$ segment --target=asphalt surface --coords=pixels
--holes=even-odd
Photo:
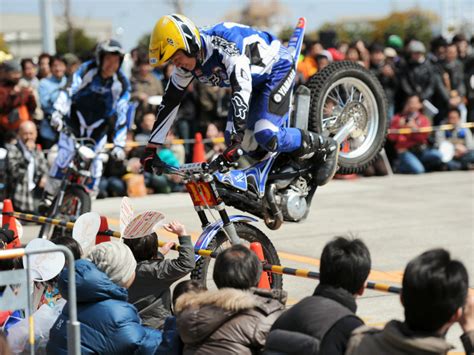
[[[470,277],[470,287],[474,286],[474,172],[451,172],[410,176],[396,175],[389,177],[362,178],[348,181],[335,180],[317,191],[307,220],[301,223],[285,224],[277,231],[271,231],[261,222],[255,223],[272,241],[279,253],[282,265],[290,267],[318,270],[320,254],[325,244],[335,236],[351,234],[364,240],[371,252],[373,270],[369,277],[371,281],[394,285],[400,285],[404,267],[410,259],[429,249],[442,247],[450,251],[452,256],[462,261],[468,269]],[[200,223],[187,194],[176,193],[168,195],[155,195],[132,200],[136,213],[148,210],[158,210],[165,214],[167,220],[178,220],[185,224],[189,232],[196,237],[200,234]],[[358,301],[358,313],[369,325],[382,326],[390,319],[403,319],[403,311],[398,295],[368,290]],[[288,291],[290,305],[313,292],[318,281],[292,276],[284,276],[284,288]],[[120,198],[94,201],[93,210],[108,217],[112,229],[118,230]],[[462,330],[455,324],[448,333],[448,338],[459,352],[462,348],[459,339]],[[36,237],[39,227],[28,224],[25,228],[24,242]],[[176,240],[168,233],[161,233],[161,240]],[[230,208],[228,213],[242,213]]]

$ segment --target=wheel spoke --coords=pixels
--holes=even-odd
[[[338,116],[336,115],[331,116],[326,118],[323,118],[322,121],[324,122],[332,120],[337,119]]]
[[[337,96],[338,98],[338,102],[341,107],[344,107],[345,106],[345,102],[342,99],[339,92],[339,86],[338,86],[334,89],[336,89]]]
[[[331,100],[334,101],[335,104],[339,104],[338,101],[338,99],[330,94],[329,93],[327,97]]]
[[[354,86],[351,86],[351,92],[349,102],[353,102],[354,98],[354,94],[356,89],[355,88]]]

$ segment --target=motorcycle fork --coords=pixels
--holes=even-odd
[[[222,227],[227,237],[231,243],[232,245],[241,244],[241,240],[237,234],[235,226],[230,220],[226,210],[225,208],[221,208],[223,209],[219,209],[219,214],[223,222],[223,227]]]
[[[241,243],[241,241],[237,234],[234,224],[230,220],[225,207],[221,206],[217,207],[220,216],[223,222],[222,229],[232,245]],[[196,208],[197,213],[199,217],[203,229],[209,225],[210,223],[204,211],[200,208]]]
[[[58,196],[57,195],[56,201],[54,205],[53,209],[51,213],[51,216],[55,216],[57,213],[60,205],[61,206],[62,205],[64,198],[66,189],[68,182],[66,176],[65,176],[61,182],[61,183]]]

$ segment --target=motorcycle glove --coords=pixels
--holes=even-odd
[[[112,158],[116,161],[121,161],[125,160],[126,156],[125,150],[121,147],[120,147],[117,146],[113,148],[110,154]]]
[[[161,160],[157,154],[156,148],[152,147],[147,147],[144,152],[140,161],[145,172],[154,173],[160,175],[164,173],[166,168],[166,164]]]
[[[63,124],[63,116],[60,112],[56,111],[55,110],[52,114],[50,122],[51,127],[55,129],[55,130],[59,132],[62,130]]]
[[[243,151],[241,147],[241,143],[239,142],[234,142],[233,144],[226,148],[222,154],[223,157],[227,162],[231,163],[235,162],[243,155]]]

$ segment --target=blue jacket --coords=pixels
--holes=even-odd
[[[142,326],[136,308],[127,302],[128,293],[126,289],[118,286],[114,283],[90,261],[82,259],[75,263],[78,316],[81,334],[81,354],[154,354],[161,342],[162,336],[161,332]],[[67,337],[68,305],[66,304],[62,313],[51,329],[47,350],[47,354],[67,354]],[[67,299],[68,295],[67,289],[68,279],[67,268],[60,275],[58,286],[62,295]]]
[[[282,61],[292,62],[292,56],[276,37],[269,33],[257,30],[247,26],[228,22],[224,22],[213,26],[200,29],[203,57],[193,71],[187,71],[181,68],[176,68],[172,74],[165,92],[149,142],[162,145],[166,140],[166,136],[177,116],[178,107],[184,95],[186,88],[191,82],[195,78],[204,84],[211,86],[228,87],[232,88],[231,102],[229,113],[237,132],[244,131],[250,107],[250,99],[254,89],[259,93],[274,73],[274,66]]]
[[[103,125],[113,117],[115,122],[113,138],[114,146],[125,147],[127,129],[126,125],[127,121],[127,112],[129,107],[130,91],[130,84],[124,73],[120,70],[110,78],[104,79],[101,77],[99,69],[94,61],[87,61],[80,66],[78,70],[74,73],[71,84],[68,90],[63,90],[54,103],[54,108],[64,116],[70,116],[73,121],[79,120],[76,124],[80,124],[83,128],[90,127],[96,127],[91,130],[101,137],[106,134]],[[74,106],[84,119],[84,122],[80,122],[80,119],[72,117],[70,110],[71,106]],[[92,135],[88,135],[88,137],[93,137],[96,141],[100,140]],[[103,124],[96,126],[99,122],[103,122]]]
[[[51,77],[43,78],[39,83],[38,92],[42,109],[46,115],[51,115],[55,110],[54,105],[61,91],[66,86],[67,80],[66,76],[59,80],[53,76],[49,76]]]

